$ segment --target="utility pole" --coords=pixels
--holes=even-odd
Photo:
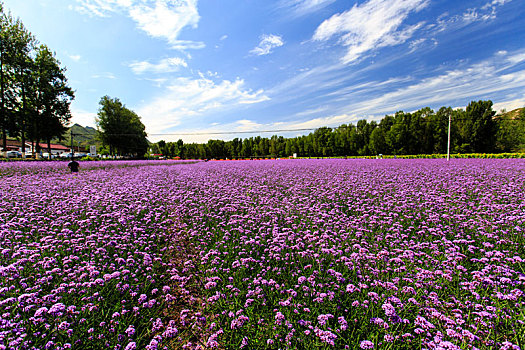
[[[70,129],[70,142],[71,150],[72,154],[71,157],[73,160],[74,155],[74,151],[73,134],[72,129]]]
[[[451,113],[449,113],[448,133],[447,151],[447,161],[451,160],[450,159],[450,152],[451,134]]]

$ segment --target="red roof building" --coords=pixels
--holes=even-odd
[[[18,151],[22,152],[22,143],[17,140],[7,140],[6,151]],[[66,152],[71,152],[69,147],[57,144],[51,144],[51,154],[60,154]],[[25,152],[29,154],[29,153],[33,153],[33,146],[31,142],[25,142]],[[47,143],[39,143],[40,150],[44,153],[48,151],[48,147]],[[3,143],[0,139],[0,151],[3,151]],[[35,153],[37,148],[35,144]]]

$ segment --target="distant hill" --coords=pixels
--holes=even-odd
[[[71,144],[70,136],[72,130],[73,136],[74,147],[80,146],[81,149],[88,151],[90,146],[95,145],[99,151],[102,150],[102,143],[97,137],[97,129],[88,126],[84,127],[78,124],[73,124],[66,132],[62,140],[55,139],[51,142],[62,144],[66,146],[70,146]],[[148,144],[152,143],[148,140]]]
[[[71,146],[71,141],[70,137],[72,131],[73,135],[73,142],[75,147],[78,146],[87,151],[91,145],[96,145],[99,150],[103,144],[97,138],[97,132],[95,128],[88,126],[84,127],[78,124],[74,124],[67,131],[64,135],[64,138],[61,140],[56,139],[51,142],[55,143],[59,143],[67,146]]]
[[[499,113],[494,117],[496,118],[509,119],[514,120],[518,119],[518,118],[520,115],[525,116],[525,107],[521,107],[523,108],[518,108],[508,112],[504,111],[503,113]]]
[[[88,143],[93,144],[98,141],[96,141],[96,136],[97,132],[96,129],[88,126],[84,127],[78,124],[74,124],[70,129],[71,132],[72,130],[74,140],[76,141],[80,141],[82,143]],[[68,134],[70,134],[69,131]]]

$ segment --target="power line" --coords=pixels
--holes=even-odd
[[[287,129],[265,130],[237,131],[228,131],[206,132],[196,132],[190,133],[186,132],[174,133],[151,133],[147,136],[195,136],[214,135],[237,134],[248,134],[269,133],[290,132],[307,131],[311,131],[316,130],[323,127],[318,127],[316,128],[309,128]],[[125,134],[116,133],[112,134],[104,134],[110,136],[137,136],[137,134]],[[437,120],[432,120],[429,118],[425,118],[415,122],[416,123],[434,122]],[[410,124],[410,121],[396,121],[394,116],[394,124]],[[470,120],[469,118],[452,118],[452,121],[463,121]],[[72,136],[93,136],[93,134],[87,134],[73,133]],[[513,120],[517,121],[517,119],[509,118],[498,118],[498,120]],[[328,127],[331,129],[337,129],[341,127],[340,125],[336,127]],[[376,122],[376,126],[380,126],[380,122],[374,120]],[[351,125],[355,128],[358,126],[351,124],[346,126],[348,127]],[[371,123],[367,121],[369,125]]]
[[[211,135],[236,134],[244,134],[267,133],[287,132],[306,131],[311,131],[319,128],[302,128],[300,129],[289,129],[267,130],[238,131],[211,132],[205,132],[183,133],[185,132],[179,133],[153,133],[147,135],[149,136],[188,136]],[[110,136],[135,136],[138,134],[104,134]],[[92,134],[84,134],[74,133],[73,136],[92,136]]]
[[[213,132],[207,132],[185,133],[162,133],[148,134],[153,136],[157,136],[168,135],[166,136],[175,135],[182,135],[186,136],[191,135],[209,135],[232,134],[240,134],[261,133],[265,133],[284,132],[307,131],[315,130],[319,128],[302,128],[300,129],[289,129],[267,130],[245,131],[235,131]]]

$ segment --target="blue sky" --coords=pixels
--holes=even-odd
[[[522,0],[345,0],[66,0],[4,0],[4,6],[23,22],[39,41],[48,45],[67,69],[70,86],[77,92],[72,106],[73,122],[94,127],[99,99],[105,95],[119,98],[126,106],[139,114],[152,141],[182,139],[187,142],[255,136],[259,134],[216,134],[221,132],[304,129],[353,123],[360,119],[376,120],[400,110],[413,111],[426,106],[436,109],[442,106],[465,107],[471,100],[492,99],[497,111],[525,106],[525,8]],[[295,136],[306,131],[279,133],[285,136]]]

